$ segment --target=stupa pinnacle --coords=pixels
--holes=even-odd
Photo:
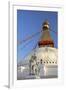
[[[54,47],[54,43],[51,37],[50,32],[50,28],[49,23],[50,22],[46,21],[42,24],[42,34],[40,39],[38,43],[38,46],[41,47],[47,46],[52,47]]]

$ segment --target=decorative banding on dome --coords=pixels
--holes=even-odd
[[[54,45],[53,41],[47,40],[43,41],[45,40],[41,41],[39,41],[38,44],[39,46],[46,45],[50,45],[54,46]]]

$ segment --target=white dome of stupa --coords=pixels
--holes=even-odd
[[[57,48],[47,47],[40,47],[42,48],[37,48],[30,53],[25,59],[26,61],[27,59],[28,63],[31,58],[31,56],[35,54],[35,55],[37,59],[36,58],[37,62],[41,62],[40,61],[42,58],[42,63],[44,63],[46,65],[57,65],[58,55],[58,49]]]

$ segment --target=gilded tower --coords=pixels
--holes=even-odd
[[[42,34],[40,39],[38,43],[38,46],[41,47],[47,46],[52,47],[54,47],[54,43],[51,37],[50,32],[49,22],[47,21],[45,21],[42,26]]]

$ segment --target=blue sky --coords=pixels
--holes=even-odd
[[[51,30],[58,32],[58,20],[57,22],[58,18],[58,13],[57,12],[47,11],[35,11],[31,10],[33,11],[29,10],[17,10],[17,41],[19,42],[32,35],[33,34],[42,30],[42,23],[46,20],[48,20],[50,24]],[[23,43],[17,45],[17,56],[18,62],[25,59],[24,58],[24,57],[29,54],[35,45],[36,45],[40,38],[41,34],[41,33],[37,34],[36,36],[29,40]],[[50,32],[51,36],[54,41],[55,46],[57,49],[58,45],[57,43],[58,41],[58,36],[56,35],[59,35],[51,31]]]

